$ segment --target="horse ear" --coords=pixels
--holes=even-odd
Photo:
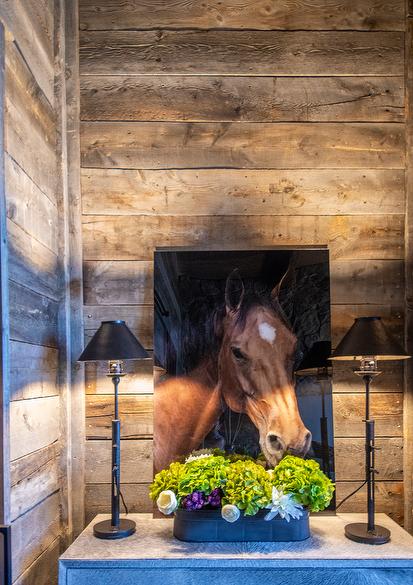
[[[271,299],[274,301],[278,301],[280,295],[281,289],[287,286],[293,286],[295,282],[295,268],[296,266],[294,256],[293,256],[290,261],[287,269],[279,281],[277,285],[272,289],[271,294]]]
[[[244,285],[239,273],[239,271],[236,267],[227,278],[225,290],[225,298],[226,310],[227,314],[233,314],[237,312],[240,308],[242,304],[244,298],[245,290]]]

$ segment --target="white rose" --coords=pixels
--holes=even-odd
[[[240,511],[237,506],[229,504],[225,504],[222,508],[221,512],[222,518],[228,522],[232,523],[237,521],[239,519],[240,515]]]
[[[177,509],[178,505],[177,499],[175,493],[171,490],[165,490],[160,493],[157,500],[157,504],[159,511],[165,515],[169,515],[173,513]]]

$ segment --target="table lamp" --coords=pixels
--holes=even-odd
[[[345,535],[350,539],[359,543],[374,544],[384,544],[390,540],[390,531],[386,528],[375,524],[375,476],[377,472],[375,468],[375,439],[374,420],[370,418],[370,385],[373,379],[381,373],[376,365],[379,360],[402,360],[410,357],[399,344],[387,331],[382,322],[380,317],[361,317],[356,319],[352,326],[335,349],[330,359],[335,360],[357,360],[359,364],[354,373],[362,378],[365,384],[366,397],[365,414],[365,467],[367,490],[367,508],[368,518],[367,523],[350,523],[345,528]]]
[[[95,536],[102,539],[118,539],[134,534],[136,526],[134,522],[124,518],[120,519],[120,424],[118,406],[118,388],[121,377],[125,375],[123,368],[123,361],[128,360],[144,359],[149,357],[146,351],[127,326],[123,320],[103,321],[77,361],[84,362],[108,361],[108,371],[107,376],[112,378],[112,382],[114,386],[114,418],[112,422],[112,461],[111,484],[111,519],[96,523],[93,528]]]

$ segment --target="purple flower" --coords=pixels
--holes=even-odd
[[[187,496],[181,500],[181,505],[184,509],[191,510],[195,510],[200,509],[207,504],[207,499],[204,493],[200,491],[194,491],[193,493]]]
[[[211,507],[220,507],[221,505],[221,492],[220,488],[217,488],[212,491],[208,497],[207,502]]]

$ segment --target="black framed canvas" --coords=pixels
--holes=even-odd
[[[154,464],[156,472],[196,449],[217,448],[264,458],[270,467],[275,465],[286,452],[318,460],[323,470],[334,480],[334,453],[331,382],[327,361],[330,345],[330,299],[328,250],[323,248],[217,251],[183,250],[159,250],[155,251],[154,274],[155,312],[154,345],[156,376],[154,399]],[[320,348],[324,363],[315,363],[320,360]]]

